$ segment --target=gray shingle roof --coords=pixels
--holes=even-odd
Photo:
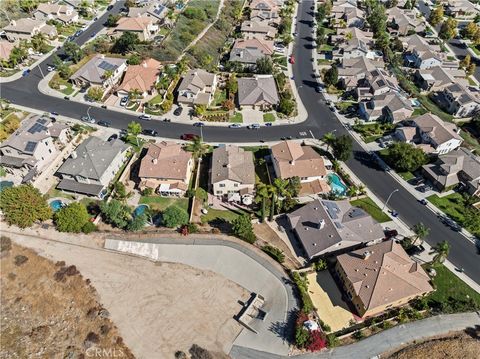
[[[230,180],[238,182],[242,184],[255,184],[255,170],[252,152],[248,151],[236,146],[229,145],[227,146],[223,145],[213,150],[212,161],[211,180],[212,184],[225,180]]]
[[[274,105],[278,103],[279,99],[276,86],[275,81],[272,75],[258,75],[253,78],[238,78],[238,98],[240,106],[247,105],[254,105],[264,103]]]

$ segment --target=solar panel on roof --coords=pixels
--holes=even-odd
[[[380,80],[376,83],[378,83],[378,85],[382,87],[383,86],[385,86],[385,82],[382,80]]]
[[[46,127],[39,123],[35,123],[27,132],[31,134],[36,134],[34,133],[45,131],[46,129]]]
[[[33,152],[37,144],[37,143],[32,141],[28,141],[26,145],[25,150],[27,152]]]
[[[48,119],[42,118],[41,118],[37,120],[37,123],[39,123],[43,125],[47,123]]]
[[[106,61],[102,61],[98,66],[100,68],[106,71],[110,71],[114,70],[119,66],[115,65],[114,65]]]

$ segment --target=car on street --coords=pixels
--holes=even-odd
[[[112,134],[107,140],[108,142],[112,141],[116,139],[118,139],[118,134]]]
[[[282,141],[294,139],[293,138],[292,136],[287,136],[285,137],[281,137],[281,139]]]
[[[119,132],[119,133],[121,137],[125,137],[128,133],[129,132],[125,129],[121,129]]]
[[[188,134],[184,134],[180,136],[181,139],[187,141],[192,141],[198,138],[200,136],[193,134],[192,134],[186,133]]]
[[[92,38],[96,36],[96,32],[91,32],[93,33],[89,36]]]
[[[50,114],[54,116],[59,116],[59,113],[54,111],[51,111]]]
[[[204,123],[202,122],[197,122],[193,124],[193,126],[198,127],[204,127]]]
[[[397,216],[398,218],[399,214],[397,211],[393,210],[391,212],[392,217],[396,218]]]
[[[104,127],[109,127],[111,126],[110,122],[101,120],[100,122],[99,120],[97,124]]]
[[[109,7],[108,5],[106,10],[109,11],[113,9],[113,5],[109,5]]]
[[[128,96],[124,96],[121,100],[120,102],[120,106],[125,107],[128,102],[129,98]]]
[[[423,205],[427,205],[428,203],[429,202],[425,199],[420,199],[419,202],[420,203]]]
[[[30,69],[27,69],[23,71],[22,76],[23,77],[25,77],[29,75],[31,71]]]
[[[70,100],[70,97],[68,96],[64,96],[65,101],[66,100]]]
[[[75,37],[75,38],[80,36],[83,32],[82,30],[78,30],[78,32],[77,30],[73,36]]]
[[[321,85],[317,85],[315,88],[316,92],[319,93],[323,93],[324,91],[323,87]]]
[[[163,122],[171,122],[171,119],[167,118],[165,118],[164,117]]]
[[[141,120],[145,120],[148,121],[152,120],[152,116],[147,114],[143,114],[139,116],[140,121]]]
[[[158,132],[156,130],[150,129],[144,129],[143,132],[144,135],[153,136],[158,136]]]
[[[54,71],[55,70],[55,66],[50,65],[48,66],[47,67],[47,71],[50,72]]]
[[[82,116],[81,119],[82,123],[83,122],[94,124],[95,123],[95,119],[91,117],[87,116]]]
[[[175,109],[173,113],[176,116],[180,116],[182,114],[183,110],[183,108],[181,107],[179,107]]]
[[[235,123],[230,125],[227,127],[232,128],[240,128],[243,126],[237,123]]]
[[[266,128],[267,127],[271,127],[273,124],[270,122],[266,122],[268,123],[265,123]]]
[[[248,125],[247,128],[250,129],[255,129],[255,130],[260,128],[260,125],[258,124],[250,124],[252,125]]]
[[[295,64],[295,58],[292,54],[289,59],[290,64]]]

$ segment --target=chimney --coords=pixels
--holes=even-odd
[[[105,57],[104,53],[103,55],[102,53],[100,56],[101,59],[104,59]]]
[[[157,158],[153,158],[152,161],[152,163],[156,165],[158,163],[158,159]]]
[[[147,68],[147,64],[146,61],[143,61],[142,64],[143,68]]]
[[[317,226],[317,230],[318,228],[319,230],[324,228],[325,224],[325,220],[323,219],[322,219],[318,222]]]
[[[15,20],[11,20],[10,24],[12,25],[10,26],[16,26],[16,21]]]
[[[76,159],[77,158],[77,154],[76,151],[72,151],[71,153],[71,157],[72,159]]]
[[[288,162],[290,163],[288,164],[295,165],[295,161],[293,160]]]
[[[364,253],[363,251],[362,257],[365,261],[366,260],[370,257],[372,253],[369,251],[365,251]]]

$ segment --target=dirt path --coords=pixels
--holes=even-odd
[[[8,234],[15,242],[35,250],[41,255],[54,261],[63,260],[76,266],[98,291],[100,301],[111,314],[111,318],[119,329],[126,343],[137,358],[151,358],[155,357],[172,358],[176,350],[188,351],[193,342],[213,352],[228,352],[233,341],[242,328],[232,317],[240,310],[239,300],[244,301],[250,296],[243,288],[212,272],[199,270],[185,265],[168,263],[155,263],[139,258],[98,249],[57,242],[16,234]]]

